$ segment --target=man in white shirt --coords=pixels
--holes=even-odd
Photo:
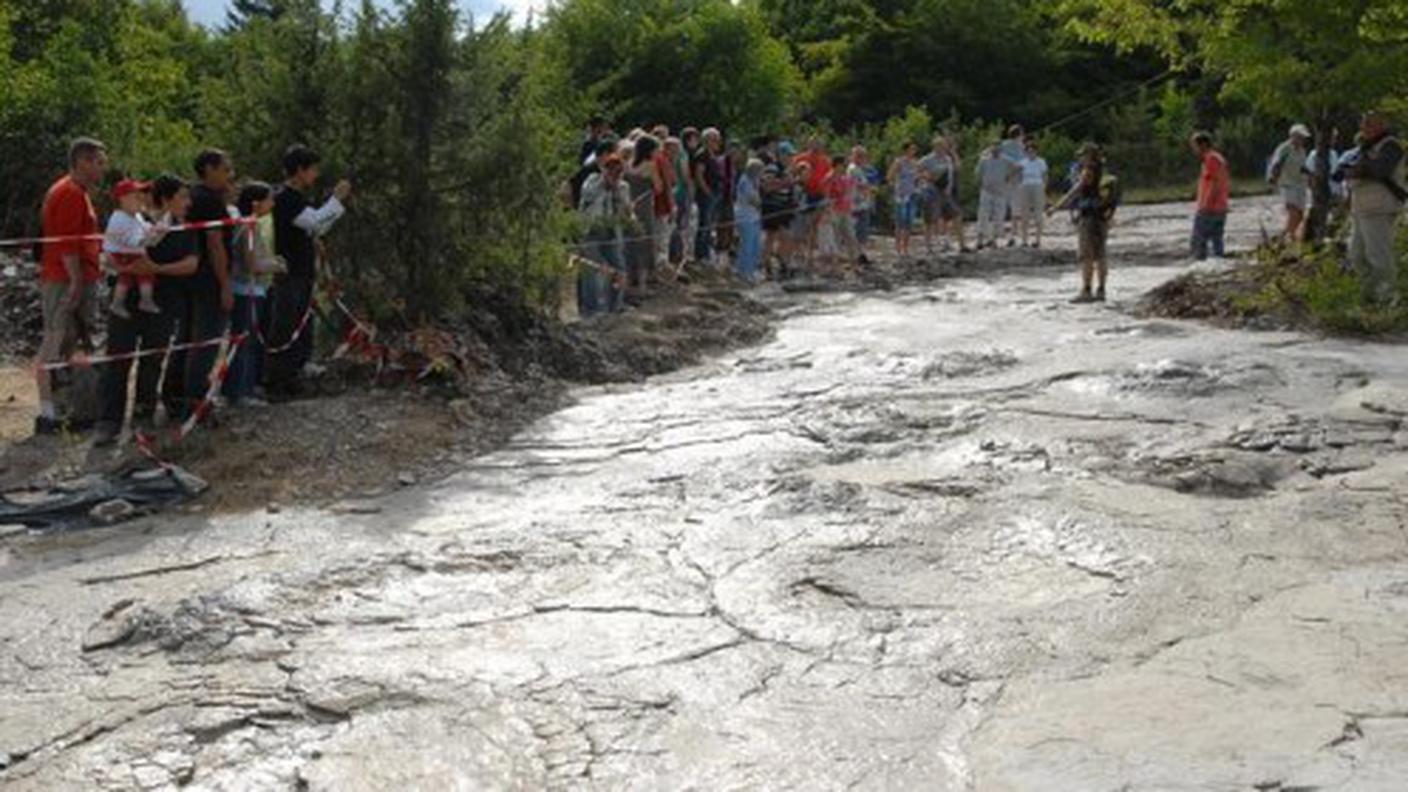
[[[977,166],[977,175],[980,185],[980,197],[978,217],[978,249],[985,247],[996,247],[1008,209],[1013,185],[1021,170],[1019,165],[1003,155],[997,145],[985,150]]]

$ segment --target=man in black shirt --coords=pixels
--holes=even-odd
[[[233,226],[225,226],[196,232],[198,260],[197,271],[186,281],[184,298],[173,316],[176,322],[176,343],[183,344],[208,342],[221,337],[225,331],[233,304],[229,265],[233,249]],[[209,389],[209,379],[219,353],[218,345],[211,344],[189,351],[175,351],[170,355],[163,394],[172,418],[182,420],[203,400]],[[228,201],[235,170],[229,156],[220,150],[208,149],[197,156],[193,166],[199,182],[190,189],[190,205],[186,219],[190,223],[230,220]]]
[[[156,297],[162,312],[152,313],[135,310],[136,294],[129,295],[129,317],[112,314],[109,320],[106,353],[113,357],[165,348],[171,341],[175,316],[182,312],[187,291],[185,282],[198,268],[198,241],[195,231],[170,232],[156,245],[148,249],[146,259],[136,265],[140,271],[158,276]],[[98,445],[109,445],[117,439],[125,422],[131,359],[106,363],[102,379],[102,406],[97,438]],[[133,421],[150,426],[154,418],[163,361],[160,355],[149,355],[139,360]],[[161,214],[157,219],[160,224],[173,225],[184,223],[190,199],[186,185],[176,176],[164,175],[153,182],[152,195],[155,207]],[[178,408],[184,400],[184,372],[167,378],[167,389]]]
[[[299,395],[299,374],[311,360],[313,351],[313,329],[311,323],[306,325],[302,334],[294,339],[294,334],[311,304],[317,277],[318,241],[345,212],[343,203],[351,192],[351,184],[345,180],[338,182],[329,201],[317,208],[312,207],[306,196],[319,179],[320,156],[305,145],[293,145],[284,156],[285,184],[275,197],[274,216],[276,253],[284,259],[288,267],[287,273],[277,276],[273,284],[270,347],[281,347],[293,341],[293,346],[282,353],[270,356],[266,371],[266,387],[271,397],[286,398]]]

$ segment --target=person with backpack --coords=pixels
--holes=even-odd
[[[1398,304],[1397,285],[1399,272],[1394,244],[1395,228],[1408,196],[1408,168],[1403,145],[1393,133],[1385,116],[1376,111],[1364,114],[1361,123],[1362,141],[1357,158],[1343,170],[1349,183],[1352,234],[1349,254],[1351,264],[1359,273],[1366,302],[1382,307],[1394,307]]]
[[[1268,165],[1267,181],[1280,192],[1287,214],[1286,226],[1282,237],[1288,242],[1296,240],[1304,221],[1309,199],[1309,174],[1306,164],[1309,153],[1308,144],[1312,136],[1309,129],[1304,124],[1296,124],[1289,130],[1289,138],[1276,148]]]
[[[1069,209],[1073,214],[1073,221],[1077,228],[1079,255],[1082,270],[1082,291],[1072,302],[1079,304],[1105,301],[1108,270],[1107,248],[1109,229],[1120,201],[1119,179],[1106,173],[1106,165],[1102,149],[1097,144],[1087,144],[1082,151],[1081,168],[1075,185],[1048,213]]]

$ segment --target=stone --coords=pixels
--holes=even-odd
[[[131,503],[122,499],[114,499],[94,506],[89,513],[89,517],[100,524],[111,526],[134,519],[138,514],[137,508]]]
[[[374,504],[351,502],[341,502],[333,505],[327,510],[331,513],[341,515],[372,515],[379,514],[383,511],[382,507]]]

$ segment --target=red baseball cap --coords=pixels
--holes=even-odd
[[[116,184],[113,189],[113,198],[119,200],[127,195],[134,193],[149,192],[151,188],[150,183],[129,179],[124,179]]]

